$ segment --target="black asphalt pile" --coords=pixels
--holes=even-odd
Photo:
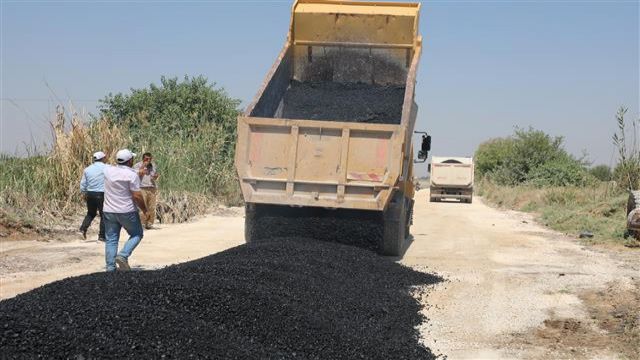
[[[123,273],[99,273],[58,281],[0,303],[0,358],[163,358],[273,359],[434,359],[433,353],[419,344],[416,328],[424,319],[420,314],[420,306],[410,294],[411,287],[439,282],[439,277],[413,271],[364,249],[295,238],[240,246],[202,259],[158,270]]]
[[[250,229],[252,233],[250,238],[259,241],[270,241],[274,238],[293,237],[309,238],[321,241],[342,243],[376,251],[380,249],[384,229],[382,216],[381,212],[343,209],[328,209],[316,207],[308,207],[296,208],[288,206],[266,205],[259,204],[256,208],[256,215]]]
[[[303,82],[293,81],[284,96],[283,118],[315,120],[328,120],[371,123],[400,124],[405,88],[401,86],[392,86],[374,85],[362,83],[344,83],[324,81]]]

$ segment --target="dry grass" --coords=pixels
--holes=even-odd
[[[117,125],[105,118],[87,122],[74,113],[70,117],[59,106],[51,123],[53,135],[53,143],[49,152],[41,155],[35,154],[27,158],[0,156],[0,193],[0,224],[6,229],[22,230],[29,229],[42,233],[54,228],[74,229],[79,225],[74,222],[78,215],[85,211],[79,188],[79,183],[83,170],[92,160],[92,153],[100,149],[106,153],[108,161],[112,163],[117,150],[126,147],[134,149],[131,138],[125,128],[126,124]],[[201,158],[194,157],[193,153],[199,153],[203,157],[211,157],[210,152],[214,152],[222,146],[215,133],[216,129],[203,129],[203,137],[188,143],[175,143],[170,133],[160,138],[161,142],[154,147],[166,169],[163,173],[158,202],[158,213],[162,222],[183,222],[206,211],[218,202],[236,204],[240,201],[237,182],[228,162],[224,163],[208,164]],[[146,151],[150,147],[144,143],[138,151]]]
[[[66,118],[63,107],[58,107],[55,120],[51,123],[54,134],[54,141],[52,150],[47,157],[48,166],[39,169],[39,176],[48,186],[48,191],[54,191],[53,197],[66,201],[65,206],[74,201],[80,194],[78,183],[84,169],[92,160],[91,155],[99,148],[106,153],[108,159],[112,159],[118,149],[122,148],[131,142],[120,127],[113,124],[107,119],[101,119],[86,127],[76,113],[71,116],[70,130],[67,130]]]
[[[3,171],[0,177],[0,205],[4,209],[0,217],[0,221],[5,227],[18,230],[29,228],[39,232],[44,232],[66,222],[84,209],[79,188],[79,183],[84,167],[91,162],[92,153],[101,148],[109,155],[114,154],[118,149],[129,141],[121,129],[105,119],[94,122],[89,126],[85,126],[82,120],[77,114],[73,114],[69,120],[63,108],[59,106],[51,123],[53,142],[51,149],[46,155],[36,154],[27,158],[4,157],[0,159]]]
[[[536,213],[541,222],[552,229],[576,236],[585,230],[594,233],[594,238],[587,241],[594,243],[617,243],[629,245],[623,236],[626,228],[626,210],[627,194],[619,189],[614,183],[601,183],[597,185],[585,187],[549,187],[515,186],[511,187],[495,185],[489,181],[484,180],[479,183],[479,193],[490,203],[500,207],[523,211]]]

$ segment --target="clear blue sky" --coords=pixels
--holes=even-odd
[[[471,155],[478,144],[486,139],[511,134],[515,126],[531,126],[566,138],[566,149],[577,155],[584,149],[595,162],[609,164],[612,156],[611,136],[615,130],[614,115],[618,106],[628,105],[630,119],[639,117],[639,5],[637,1],[478,1],[436,1],[423,3],[421,23],[424,45],[416,99],[420,107],[418,128],[432,132],[435,155]],[[47,119],[56,101],[46,84],[63,100],[73,99],[76,104],[94,113],[97,100],[110,93],[146,86],[163,76],[204,75],[245,103],[252,98],[284,42],[290,17],[291,1],[66,1],[2,1],[1,28],[2,68],[1,151],[13,153],[34,139],[38,143],[45,142],[49,135]]]

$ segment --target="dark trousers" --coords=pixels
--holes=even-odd
[[[86,231],[89,227],[99,211],[100,215],[99,236],[100,240],[105,238],[105,226],[103,216],[103,212],[104,192],[86,192],[87,213],[80,227],[80,231]]]

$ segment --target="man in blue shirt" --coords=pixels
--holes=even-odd
[[[98,240],[105,242],[105,227],[103,217],[104,187],[104,170],[106,166],[104,162],[106,156],[104,152],[99,151],[93,154],[93,164],[85,168],[80,184],[80,189],[84,196],[87,206],[87,213],[80,227],[83,238],[86,239],[86,233],[93,220],[96,216],[98,211],[100,212],[100,223]]]

